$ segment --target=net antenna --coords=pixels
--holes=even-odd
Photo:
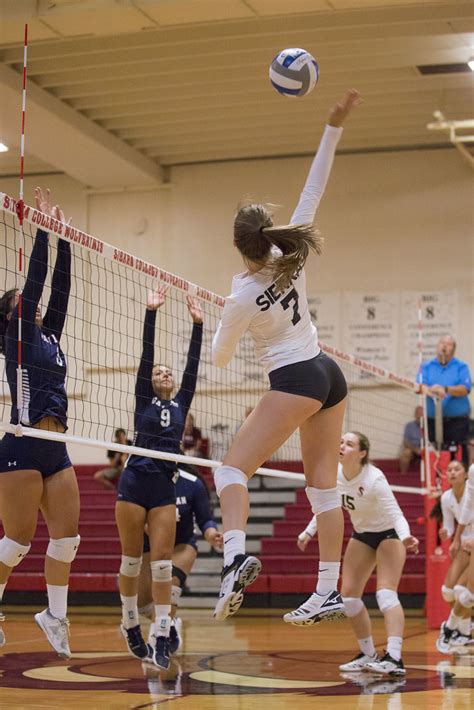
[[[19,199],[17,203],[17,213],[19,224],[19,231],[20,239],[18,253],[19,296],[18,305],[18,356],[17,379],[17,405],[19,414],[16,434],[21,436],[21,413],[24,407],[23,394],[22,344],[22,333],[23,291],[25,280],[24,262],[25,254],[24,219],[24,168],[25,146],[26,107],[27,85],[27,60],[28,38],[28,24],[25,24],[24,35],[23,69],[22,90],[21,128],[20,149],[20,154]]]

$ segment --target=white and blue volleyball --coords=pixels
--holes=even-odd
[[[312,55],[303,49],[299,48],[290,48],[282,51],[275,57],[270,66],[269,75],[272,86],[281,94],[291,97],[301,97],[307,95],[313,90],[317,83],[319,74],[318,65],[316,61]]]

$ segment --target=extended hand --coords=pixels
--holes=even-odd
[[[337,103],[331,110],[329,115],[328,124],[335,127],[340,127],[343,123],[345,119],[352,109],[359,106],[362,102],[362,99],[359,93],[355,88],[347,91],[345,95],[340,102]]]
[[[43,191],[40,187],[35,187],[35,201],[37,210],[61,222],[65,222],[64,214],[58,205],[52,206],[50,200],[51,192],[49,187],[44,194]]]
[[[188,310],[192,318],[194,323],[203,323],[203,315],[200,303],[198,299],[190,296],[187,296],[187,304]]]
[[[419,550],[419,540],[413,536],[409,536],[403,540],[403,543],[407,550],[408,551],[414,554],[418,554]]]
[[[148,292],[147,303],[147,310],[156,310],[161,307],[164,303],[166,299],[166,295],[169,287],[163,284],[159,286],[154,290],[152,289]]]

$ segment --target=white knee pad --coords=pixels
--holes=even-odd
[[[341,496],[336,487],[329,489],[319,489],[312,487],[306,487],[306,494],[311,506],[312,512],[317,516],[322,513],[341,507]]]
[[[171,598],[171,604],[175,606],[179,605],[179,600],[181,596],[182,592],[182,588],[178,586],[172,585]]]
[[[387,611],[395,607],[400,604],[397,592],[387,589],[381,589],[376,591],[376,598],[379,609],[383,612]]]
[[[142,561],[142,557],[133,557],[122,555],[121,559],[120,574],[124,576],[131,577],[138,577],[139,575]]]
[[[29,551],[31,547],[31,544],[26,545],[22,545],[6,536],[4,536],[0,541],[0,562],[10,568],[16,567],[23,559]]]
[[[467,587],[463,585],[457,584],[454,586],[453,593],[454,599],[451,601],[458,600],[461,593],[465,590],[467,590]]]
[[[459,594],[457,601],[466,609],[470,609],[474,607],[474,594],[470,592],[469,588],[464,588]]]
[[[343,597],[344,608],[346,613],[347,617],[350,618],[357,616],[364,607],[365,606],[361,598]]]
[[[455,601],[456,596],[455,589],[442,585],[441,589],[441,593],[444,600],[449,603]]]
[[[246,489],[248,486],[248,478],[241,470],[231,466],[224,465],[217,468],[214,473],[214,479],[217,495],[220,496],[222,490],[226,487],[230,485],[236,484],[244,486]]]
[[[170,582],[172,578],[172,560],[159,560],[157,561],[152,561],[150,564],[152,578],[153,582]]]
[[[58,561],[66,563],[70,563],[75,559],[80,542],[80,536],[78,535],[74,537],[68,537],[57,539],[50,538],[46,554],[50,557]]]

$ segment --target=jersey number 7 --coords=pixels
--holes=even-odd
[[[292,288],[285,297],[281,299],[280,303],[284,310],[287,310],[289,307],[291,302],[293,301],[293,311],[292,324],[295,325],[302,319],[298,311],[298,305],[299,295],[295,288]]]

